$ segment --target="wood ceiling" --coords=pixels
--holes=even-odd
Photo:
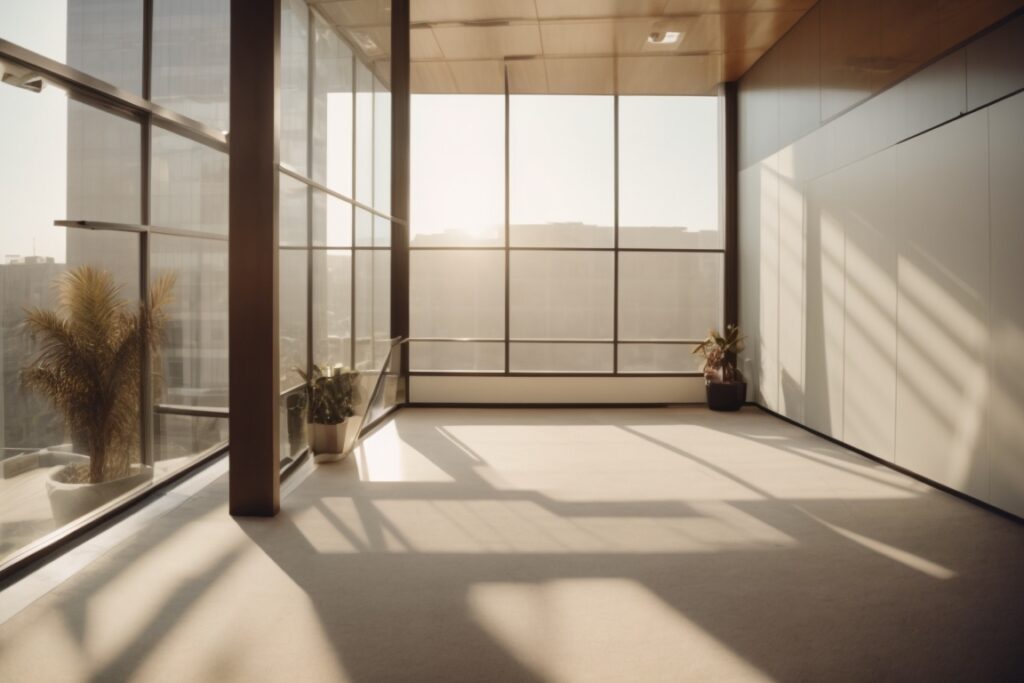
[[[529,94],[664,94],[699,95],[711,93],[718,83],[737,79],[815,4],[815,0],[411,0],[411,76],[413,93],[503,93],[506,66],[511,92]],[[390,45],[390,0],[308,0],[321,14],[373,60],[379,76],[387,74]],[[680,33],[677,42],[660,45],[649,42],[651,34]]]

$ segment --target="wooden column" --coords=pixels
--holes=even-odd
[[[724,289],[725,306],[724,323],[737,325],[739,321],[739,255],[738,232],[738,93],[737,82],[726,82],[720,88],[719,98],[720,106],[721,181],[721,205],[725,240]]]
[[[279,386],[277,169],[279,120],[278,105],[280,73],[279,58],[280,0],[231,0],[229,211],[230,215],[229,273],[230,471],[229,507],[232,515],[274,516],[279,510]]]
[[[406,223],[392,222],[391,316],[391,337],[409,337],[409,226],[410,162],[410,27],[409,0],[393,0],[391,15],[391,75],[392,129],[391,162],[392,216]],[[409,366],[408,359],[408,344],[402,346],[402,370],[407,387]]]

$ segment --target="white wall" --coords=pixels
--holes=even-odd
[[[1024,513],[1024,92],[990,103],[1021,86],[1012,82],[986,102],[968,104],[969,45],[740,172],[739,180],[741,323],[751,342],[747,360],[755,401],[811,428],[1023,517]],[[1024,35],[1019,22],[1007,29]]]

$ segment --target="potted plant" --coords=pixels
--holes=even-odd
[[[153,468],[138,462],[138,434],[141,400],[141,375],[147,346],[154,356],[158,353],[167,319],[164,308],[171,300],[174,276],[167,274],[152,285],[148,301],[135,306],[121,296],[121,288],[110,273],[82,265],[63,274],[56,283],[58,303],[54,310],[26,309],[24,327],[40,349],[20,374],[22,386],[47,398],[62,415],[67,428],[85,451],[47,478],[47,491],[56,525],[63,525],[152,478]]]
[[[713,329],[709,331],[708,338],[696,345],[693,354],[701,353],[705,359],[702,368],[706,382],[707,403],[710,409],[718,411],[735,411],[740,409],[745,402],[746,396],[746,383],[742,374],[736,366],[736,355],[743,350],[745,337],[741,337],[739,327],[731,324],[726,326],[724,335]]]
[[[314,461],[320,463],[341,460],[345,455],[345,436],[350,417],[354,415],[354,407],[359,395],[358,372],[339,364],[325,367],[313,365],[309,374],[297,369],[306,384],[306,394],[307,416],[310,428],[308,432],[309,446],[314,455]]]

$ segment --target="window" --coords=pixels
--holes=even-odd
[[[470,338],[504,340],[504,253],[499,251],[441,250],[413,251],[410,256],[410,336],[414,338]]]
[[[429,372],[684,374],[697,372],[692,343],[722,323],[724,252],[719,224],[718,99],[713,97],[671,97],[416,95],[412,102],[410,291],[412,371]]]
[[[230,0],[153,0],[152,97],[154,102],[219,130],[227,130],[229,126],[229,72]]]
[[[719,218],[718,127],[718,103],[715,97],[622,97],[619,106],[619,204],[620,246],[657,249],[718,248],[722,243]]]
[[[227,154],[154,126],[151,131],[151,222],[159,226],[180,228],[226,236],[228,231],[228,158]]]
[[[323,19],[314,13],[315,45],[313,136],[313,179],[335,191],[351,198],[353,191],[353,118],[354,113],[353,74],[354,61],[351,49]]]
[[[279,158],[282,163],[301,173],[307,173],[309,63],[308,57],[309,43],[309,11],[304,0],[281,0],[280,78],[280,121]]]
[[[619,336],[621,340],[702,340],[709,329],[721,327],[723,262],[721,254],[712,253],[648,252],[624,252],[619,254]]]
[[[505,218],[504,196],[505,170],[504,134],[505,118],[504,97],[492,95],[413,95],[412,100],[411,131],[410,246],[499,246],[504,244]]]
[[[511,254],[510,269],[510,338],[515,339],[540,339],[565,340],[594,339],[611,341],[613,337],[614,297],[614,256],[612,252],[516,251]]]
[[[521,95],[510,97],[509,150],[510,239],[513,246],[532,247],[614,247],[614,178],[614,101],[613,97]]]

